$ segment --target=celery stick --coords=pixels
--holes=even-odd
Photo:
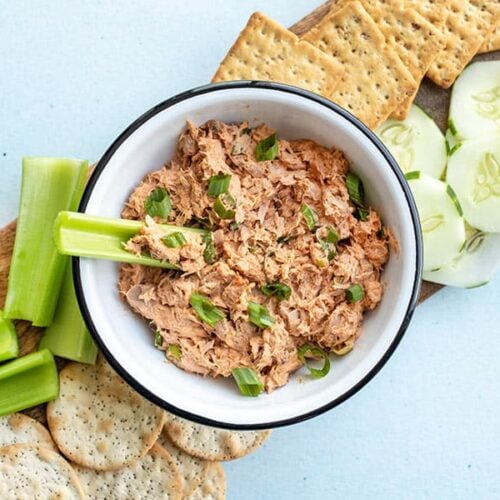
[[[59,377],[53,356],[49,350],[46,349],[32,353],[0,366],[0,416],[12,413],[55,399],[59,391]]]
[[[72,266],[68,265],[59,298],[58,306],[57,306],[53,321],[46,330],[40,342],[39,349],[48,348],[54,355],[83,363],[94,364],[97,354],[97,349],[84,323],[77,301],[73,283],[72,270]]]
[[[2,317],[2,314],[0,310],[0,361],[5,361],[14,358],[18,355],[19,348],[18,343],[18,339],[16,331],[12,323],[7,319]]]
[[[53,317],[65,269],[68,259],[60,255],[55,247],[52,236],[52,227],[57,214],[62,210],[75,210],[79,203],[86,178],[88,167],[87,162],[73,159],[55,158],[24,158],[19,216],[4,312],[6,318],[30,320],[35,326],[48,326]]]
[[[140,231],[144,222],[131,220],[99,217],[73,212],[61,212],[56,219],[55,228],[55,242],[60,254],[117,261],[171,269],[178,269],[178,267],[167,262],[156,259],[146,255],[138,256],[124,249],[123,245]],[[208,232],[201,229],[168,225],[158,225],[167,235],[173,232],[192,233],[203,235]]]

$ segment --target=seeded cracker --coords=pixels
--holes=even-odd
[[[54,451],[58,451],[47,429],[37,421],[32,418],[20,413],[16,413],[8,416],[0,417],[0,447],[8,445],[19,444],[33,444],[45,447]]]
[[[281,82],[301,87],[327,97],[331,95],[343,72],[342,66],[332,58],[307,43],[300,40],[296,35],[265,16],[258,12],[251,16],[246,26],[222,62],[213,78],[213,82],[232,80],[261,80]]]
[[[304,39],[335,58],[344,65],[345,73],[331,99],[346,108],[373,129],[382,123],[399,105],[416,91],[417,84],[394,50],[387,44],[383,35],[373,20],[359,2],[346,3],[340,10],[331,12],[312,29],[304,35]]]
[[[216,462],[210,462],[205,470],[203,478],[199,485],[186,498],[186,500],[224,500],[226,497],[226,483],[224,470],[220,464]]]
[[[500,50],[500,26],[497,25],[492,33],[490,33],[485,41],[479,50],[479,53],[494,52],[492,51]]]

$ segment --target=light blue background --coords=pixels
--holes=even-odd
[[[308,422],[276,431],[268,443],[254,455],[226,465],[229,499],[414,499],[500,498],[500,276],[488,286],[472,291],[446,289],[418,308],[405,338],[390,362],[370,384],[349,401],[325,415]],[[0,224],[6,223],[16,215],[22,155],[68,155],[96,160],[121,130],[149,107],[180,91],[208,82],[219,62],[252,11],[261,9],[285,25],[289,25],[317,6],[313,0],[289,0],[59,1],[0,1]]]

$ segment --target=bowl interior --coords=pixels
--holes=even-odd
[[[183,415],[220,426],[253,427],[266,427],[303,418],[307,414],[344,400],[377,371],[397,343],[411,314],[419,279],[418,231],[401,181],[380,149],[361,126],[353,124],[352,119],[334,110],[323,102],[282,88],[249,87],[217,88],[207,92],[195,93],[166,106],[160,106],[140,119],[118,139],[102,160],[86,194],[84,209],[86,213],[119,218],[123,204],[133,189],[149,171],[158,169],[171,158],[175,150],[177,138],[188,118],[198,125],[212,118],[231,122],[247,120],[251,126],[264,122],[278,131],[279,136],[289,139],[308,138],[329,147],[334,146],[344,151],[352,163],[352,167],[363,180],[369,201],[380,213],[384,221],[393,231],[400,245],[400,253],[392,255],[383,275],[385,290],[383,300],[376,310],[366,314],[361,338],[348,356],[333,359],[331,374],[320,380],[311,380],[303,369],[293,375],[285,387],[257,398],[247,398],[240,396],[232,380],[204,378],[184,372],[166,361],[163,354],[153,347],[153,335],[146,322],[137,317],[119,297],[117,287],[119,266],[112,262],[82,259],[78,263],[80,279],[77,289],[87,322],[113,365],[140,391],[156,402]]]

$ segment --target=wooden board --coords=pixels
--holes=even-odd
[[[429,80],[425,79],[417,96],[417,103],[435,119],[441,130],[445,131],[447,123],[447,116],[449,104],[450,91],[439,88]],[[0,309],[3,308],[7,286],[8,274],[15,235],[15,220],[0,230]],[[34,327],[25,321],[16,321],[15,325],[20,340],[21,354],[26,354],[36,350],[43,329]],[[299,35],[304,33],[320,20],[328,11],[334,0],[330,0],[320,6],[291,27],[290,29]],[[423,281],[419,302],[420,304],[443,287]],[[44,423],[46,422],[44,404],[24,412]],[[481,60],[500,60],[500,52],[479,55],[474,59]],[[60,359],[58,363],[59,369],[66,363]]]

